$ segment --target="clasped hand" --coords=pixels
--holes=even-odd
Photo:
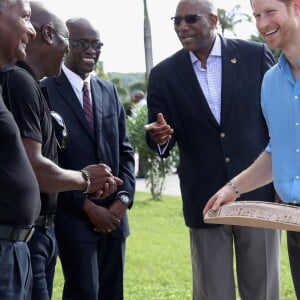
[[[101,164],[93,165],[89,165],[83,169],[87,171],[90,178],[91,184],[90,190],[89,197],[94,198],[104,198],[108,196],[117,190],[117,186],[123,184],[123,181],[119,178],[115,176],[111,173],[111,171],[110,167],[102,163]]]

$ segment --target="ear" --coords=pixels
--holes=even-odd
[[[53,39],[53,35],[54,31],[52,26],[49,24],[45,24],[42,28],[41,33],[44,41],[47,43],[51,44]]]
[[[217,28],[218,20],[218,16],[216,15],[210,15],[209,17],[209,21],[212,27],[213,28]]]

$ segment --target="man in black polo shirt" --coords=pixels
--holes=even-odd
[[[68,31],[64,22],[44,7],[41,2],[34,1],[30,2],[32,14],[31,21],[36,31],[36,38],[27,44],[27,58],[15,66],[10,67],[6,73],[7,77],[3,92],[5,101],[12,112],[19,127],[23,143],[38,180],[41,193],[41,213],[35,224],[36,229],[29,246],[31,255],[33,275],[33,282],[32,299],[41,300],[47,300],[51,298],[53,281],[57,252],[53,223],[56,206],[57,193],[62,191],[79,190],[89,194],[104,189],[103,196],[115,191],[117,185],[123,181],[111,175],[110,168],[103,164],[89,166],[80,171],[65,170],[57,166],[57,144],[50,112],[45,95],[41,91],[38,81],[46,76],[54,76],[59,74],[63,56],[68,50]],[[119,221],[116,217],[112,221],[117,225]],[[62,120],[56,120],[62,125]]]
[[[30,260],[29,250],[26,242],[29,240],[33,232],[33,225],[40,211],[40,206],[38,184],[23,147],[18,129],[11,114],[5,106],[1,94],[0,96],[0,137],[1,141],[0,154],[0,266],[0,299],[11,300],[29,300],[31,296],[32,274]],[[24,59],[26,55],[25,50],[28,40],[35,37],[35,32],[29,20],[30,14],[30,6],[28,0],[0,0],[0,70],[7,64],[13,63],[18,59]],[[3,79],[3,74],[1,74],[1,84]]]

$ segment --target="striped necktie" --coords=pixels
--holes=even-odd
[[[94,123],[93,110],[91,101],[89,91],[88,82],[85,82],[84,80],[83,89],[83,109],[85,113],[87,119],[92,129],[94,129]]]

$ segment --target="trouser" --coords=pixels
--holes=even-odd
[[[59,253],[65,280],[63,295],[63,300],[123,300],[123,279],[125,251],[125,239],[113,238],[110,234],[106,235],[100,234],[104,237],[98,240],[90,242],[80,241],[72,241],[58,238]]]
[[[13,242],[8,240],[0,239],[0,299],[7,300],[31,300],[32,277],[32,273],[30,261],[30,255],[28,247],[26,242]]]
[[[54,231],[54,226],[53,224],[49,227],[39,226],[35,226],[35,231],[32,238],[28,244],[30,251],[32,265],[33,277],[33,281],[32,296],[31,300],[50,300],[52,295],[53,282],[54,278],[55,269],[57,254],[57,248],[55,236]]]
[[[236,300],[233,261],[234,253],[239,292],[242,300],[280,300],[280,231],[276,230],[257,228],[242,226],[231,226],[225,225],[207,229],[190,229],[191,254],[192,258],[193,282],[193,300]]]

